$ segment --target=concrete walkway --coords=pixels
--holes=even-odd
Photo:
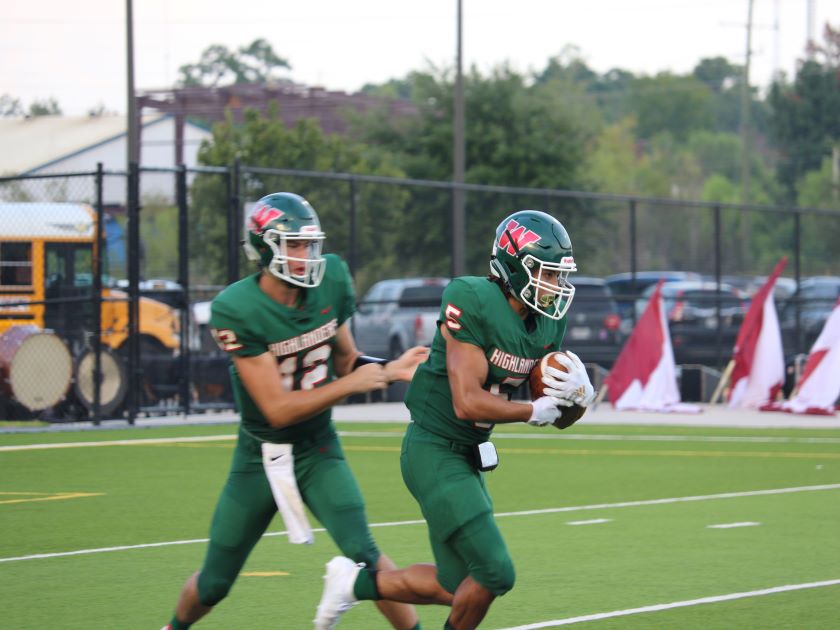
[[[801,415],[775,412],[762,412],[754,410],[730,410],[721,405],[700,405],[701,413],[666,413],[615,411],[608,402],[589,410],[580,422],[588,424],[611,425],[652,425],[775,428],[840,429],[840,415],[828,416]],[[409,412],[403,403],[381,403],[370,405],[347,405],[336,407],[333,416],[337,421],[380,422],[399,420],[408,422]]]
[[[698,413],[662,413],[615,411],[608,402],[588,411],[580,422],[586,424],[611,425],[713,427],[728,428],[789,428],[812,429],[840,429],[840,415],[827,416],[801,415],[750,410],[730,410],[720,405],[700,405],[702,411]],[[367,422],[371,423],[408,422],[410,414],[403,403],[363,404],[341,405],[334,408],[333,418],[340,422]],[[134,427],[230,424],[238,421],[238,415],[232,412],[137,418]],[[108,420],[96,426],[89,422],[59,423],[44,427],[14,427],[0,428],[0,433],[18,433],[91,430],[96,429],[122,429],[131,426],[124,420]]]

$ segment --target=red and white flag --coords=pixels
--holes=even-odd
[[[698,406],[681,404],[677,385],[675,361],[661,294],[662,279],[660,280],[643,313],[605,380],[610,399],[617,410],[625,410],[698,412]]]
[[[840,299],[838,301],[819,335],[812,347],[793,397],[781,405],[782,410],[798,413],[833,415],[835,410],[835,404],[840,394]]]
[[[773,401],[784,383],[784,359],[780,327],[773,297],[773,288],[787,261],[787,257],[783,257],[777,264],[766,282],[753,297],[752,301],[739,331],[733,353],[734,366],[731,373],[731,382],[728,402],[730,407],[756,408]]]

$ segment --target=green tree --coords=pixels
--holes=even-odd
[[[580,188],[585,180],[582,166],[586,144],[593,134],[593,121],[582,121],[574,114],[585,109],[571,103],[582,95],[579,89],[565,101],[563,91],[553,82],[533,83],[504,64],[485,76],[473,68],[465,75],[466,167],[465,179],[468,183],[559,189]],[[453,82],[450,72],[433,70],[409,74],[410,92],[420,114],[412,119],[389,119],[375,114],[358,118],[354,131],[367,143],[386,148],[402,171],[412,178],[449,181],[452,177],[453,124]],[[447,254],[451,240],[451,193],[447,190],[417,187],[412,189],[411,207],[418,209],[407,216],[408,235],[401,243],[402,250],[426,261],[426,268],[433,273],[449,273]],[[535,199],[518,196],[470,192],[467,196],[467,268],[473,273],[485,273],[488,237],[505,214],[524,207],[554,208],[566,223],[584,222],[588,218],[581,208],[551,204],[543,197]]]
[[[791,85],[782,79],[773,83],[768,100],[772,106],[771,129],[780,154],[777,169],[779,179],[783,186],[788,200],[796,199],[796,182],[807,172],[819,169],[823,159],[836,149],[840,149],[840,32],[826,25],[824,45],[815,48],[816,57],[801,64]]]
[[[229,166],[238,158],[246,165],[264,170],[244,172],[241,182],[242,201],[254,201],[271,192],[285,190],[304,195],[316,209],[327,234],[326,248],[347,257],[350,250],[350,184],[346,181],[278,175],[268,170],[282,168],[398,177],[403,175],[381,152],[341,136],[324,134],[315,120],[303,120],[291,129],[285,128],[275,109],[265,117],[255,110],[246,110],[243,124],[237,124],[230,118],[213,126],[212,138],[201,146],[198,157],[200,164],[208,166]],[[387,273],[398,275],[405,270],[410,272],[411,261],[398,258],[397,238],[402,235],[407,193],[399,187],[386,184],[361,184],[357,185],[357,279],[360,292]],[[191,188],[191,250],[192,270],[201,270],[197,282],[223,283],[226,279],[227,241],[226,217],[228,212],[226,181],[220,174],[198,174]]]
[[[203,51],[198,62],[193,64],[184,64],[179,69],[178,85],[183,87],[194,86],[212,86],[235,84],[262,83],[277,79],[277,71],[281,69],[291,69],[289,62],[284,58],[277,55],[267,40],[259,38],[248,45],[233,51],[223,45],[213,44]]]
[[[32,117],[61,115],[62,111],[56,99],[51,97],[47,99],[33,101],[30,105],[28,115]]]
[[[9,94],[5,93],[0,96],[0,117],[18,117],[24,115],[24,110],[22,105],[20,99],[12,96]]]
[[[632,85],[630,98],[632,109],[638,119],[637,133],[640,138],[649,139],[662,132],[668,132],[678,141],[684,141],[692,131],[710,127],[713,121],[712,90],[694,77],[661,73],[653,77],[644,77],[635,80]]]
[[[32,101],[28,109],[25,109],[20,99],[7,94],[2,94],[0,97],[0,117],[21,117],[25,115],[31,117],[50,115],[61,115],[62,111],[56,99],[51,97],[47,99]]]
[[[802,240],[808,245],[802,249],[803,266],[810,273],[837,274],[837,244],[840,239],[840,212],[836,212],[829,214],[805,214],[802,219]],[[798,181],[798,206],[840,211],[840,186],[836,180],[831,158],[825,158],[819,169],[808,172]]]

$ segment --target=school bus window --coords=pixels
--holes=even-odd
[[[0,242],[0,288],[7,291],[19,291],[32,290],[32,244],[27,242]]]

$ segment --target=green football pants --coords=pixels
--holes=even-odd
[[[215,510],[210,531],[210,541],[198,581],[199,598],[202,604],[213,607],[227,595],[251,551],[268,527],[277,510],[271,490],[263,468],[260,442],[240,429],[230,472]],[[357,562],[375,566],[380,553],[369,531],[361,492],[346,462],[338,437],[331,428],[305,442],[294,444],[295,474],[303,501],[325,528],[343,554]]]
[[[438,580],[443,588],[452,594],[468,575],[495,595],[502,595],[512,589],[515,581],[515,571],[506,545],[493,516],[491,499],[482,476],[472,465],[470,446],[452,442],[410,423],[403,441],[401,456],[401,468],[404,481],[419,504],[429,529],[429,536],[437,567]]]

